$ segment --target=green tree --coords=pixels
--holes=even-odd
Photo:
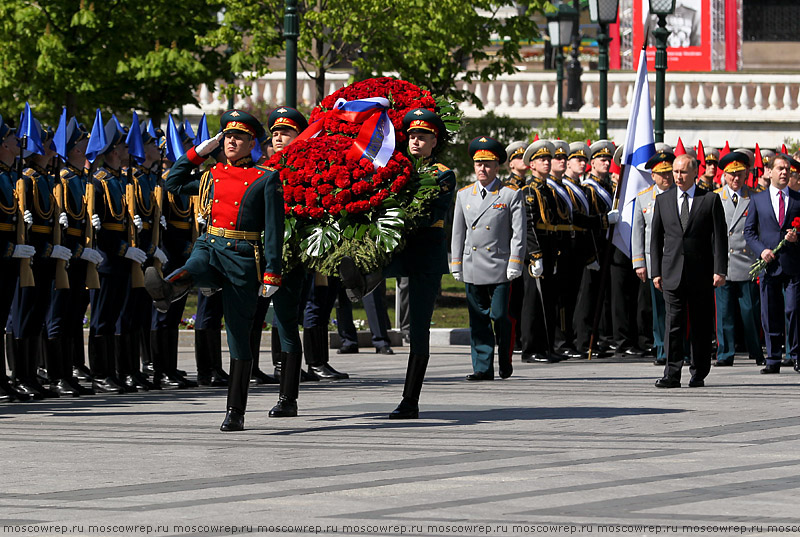
[[[539,127],[538,134],[540,138],[552,140],[557,139],[564,140],[568,142],[582,141],[584,142],[588,140],[597,141],[599,124],[596,120],[582,119],[580,128],[573,127],[572,121],[564,117],[559,118],[547,119],[542,121]]]
[[[300,32],[298,43],[298,59],[302,67],[316,82],[318,99],[325,95],[325,74],[334,67],[353,67],[359,80],[383,72],[397,72],[401,78],[427,88],[436,94],[461,100],[475,96],[457,87],[456,81],[490,80],[500,74],[514,72],[514,63],[520,60],[520,43],[537,35],[537,26],[532,17],[550,4],[545,0],[515,2],[511,0],[439,0],[435,3],[425,0],[299,0],[298,5]],[[258,76],[268,71],[268,62],[283,49],[282,32],[284,0],[222,0],[225,5],[224,24],[204,41],[212,47],[229,44],[232,48],[231,65],[235,73],[249,71]]]
[[[23,107],[27,99],[36,109],[37,117],[49,121],[57,119],[61,106],[66,105],[70,113],[88,120],[94,107],[99,107],[113,111],[126,111],[133,107],[145,110],[157,119],[168,109],[193,101],[192,92],[201,82],[212,84],[223,73],[224,57],[219,51],[203,48],[196,37],[216,27],[219,2],[212,0],[152,0],[148,2],[129,0],[50,0],[43,2],[28,0],[4,0],[0,5],[0,30],[5,39],[0,51],[0,111],[11,116]]]

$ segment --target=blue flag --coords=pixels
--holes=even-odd
[[[126,143],[128,146],[128,153],[140,166],[145,160],[145,151],[137,113],[133,111],[131,124],[126,139]]]
[[[97,157],[105,150],[108,143],[105,135],[105,131],[102,116],[99,107],[96,112],[96,116],[92,128],[86,151],[86,156],[90,163],[94,163]]]
[[[57,128],[55,133],[53,142],[55,146],[56,153],[63,161],[67,162],[67,143],[68,139],[67,132],[67,112],[66,107],[62,107],[62,111]]]
[[[259,162],[258,161],[261,157],[263,154],[260,142],[257,139],[254,147],[251,151],[251,158],[252,158],[254,162]]]
[[[166,156],[170,161],[175,162],[185,153],[178,130],[170,113],[168,119],[168,125],[166,135]]]
[[[149,119],[147,125],[147,129],[146,127],[147,132],[153,139],[157,139],[158,137],[155,128],[153,124],[152,119]]]
[[[117,130],[122,133],[124,133],[124,129],[122,125],[116,117],[115,114],[112,114],[112,118],[116,124]]]
[[[191,124],[188,119],[185,119],[183,125],[183,129],[189,139],[192,139],[194,144],[197,145],[197,142],[193,139],[195,139],[195,135],[192,128]]]
[[[194,140],[194,145],[198,145],[203,142],[211,138],[209,132],[207,123],[207,119],[205,114],[203,114],[198,126],[197,134]]]
[[[44,150],[41,140],[40,129],[34,119],[28,102],[26,102],[25,109],[21,117],[19,129],[17,131],[17,138],[26,140],[23,149],[26,153],[26,157],[32,154],[44,155]]]

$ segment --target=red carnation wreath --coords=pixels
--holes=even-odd
[[[395,148],[384,167],[377,166],[367,158],[353,158],[351,148],[362,130],[362,124],[343,120],[329,113],[339,99],[351,101],[373,97],[385,97],[390,103],[386,112],[395,129],[395,145],[403,148],[406,139],[401,121],[408,111],[422,107],[432,110],[440,108],[430,93],[409,82],[386,77],[363,80],[326,96],[310,115],[310,125],[322,119],[322,128],[317,137],[296,141],[267,161],[266,165],[279,170],[283,184],[286,219],[284,261],[288,269],[299,263],[313,270],[329,275],[337,275],[342,256],[351,256],[362,271],[371,272],[386,264],[394,251],[402,247],[404,238],[429,212],[430,203],[439,193],[439,188],[430,168],[418,161],[414,162]],[[452,114],[448,127],[457,126],[460,118]]]

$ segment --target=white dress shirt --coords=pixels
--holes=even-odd
[[[770,197],[774,214],[777,220],[780,225],[779,210],[779,200],[778,193],[779,191],[783,193],[784,207],[784,218],[788,207],[788,198],[789,194],[788,190],[788,186],[780,190],[772,185],[770,185],[769,188]]]
[[[677,198],[677,203],[679,218],[681,215],[681,208],[683,203],[683,199],[684,193],[688,195],[688,204],[690,213],[691,215],[691,208],[693,203],[693,199],[696,191],[696,184],[693,184],[690,189],[684,192],[678,187]]]

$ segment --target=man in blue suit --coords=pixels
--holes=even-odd
[[[774,156],[769,188],[752,196],[744,231],[745,238],[750,249],[759,254],[760,258],[768,263],[766,270],[760,276],[761,313],[767,348],[766,367],[761,370],[761,374],[776,374],[780,372],[783,340],[788,340],[787,355],[797,354],[798,346],[798,318],[796,313],[800,283],[800,249],[797,244],[797,232],[792,226],[793,219],[800,217],[800,194],[788,188],[791,166],[797,162],[783,153]],[[789,242],[776,254],[773,250],[784,238]]]

